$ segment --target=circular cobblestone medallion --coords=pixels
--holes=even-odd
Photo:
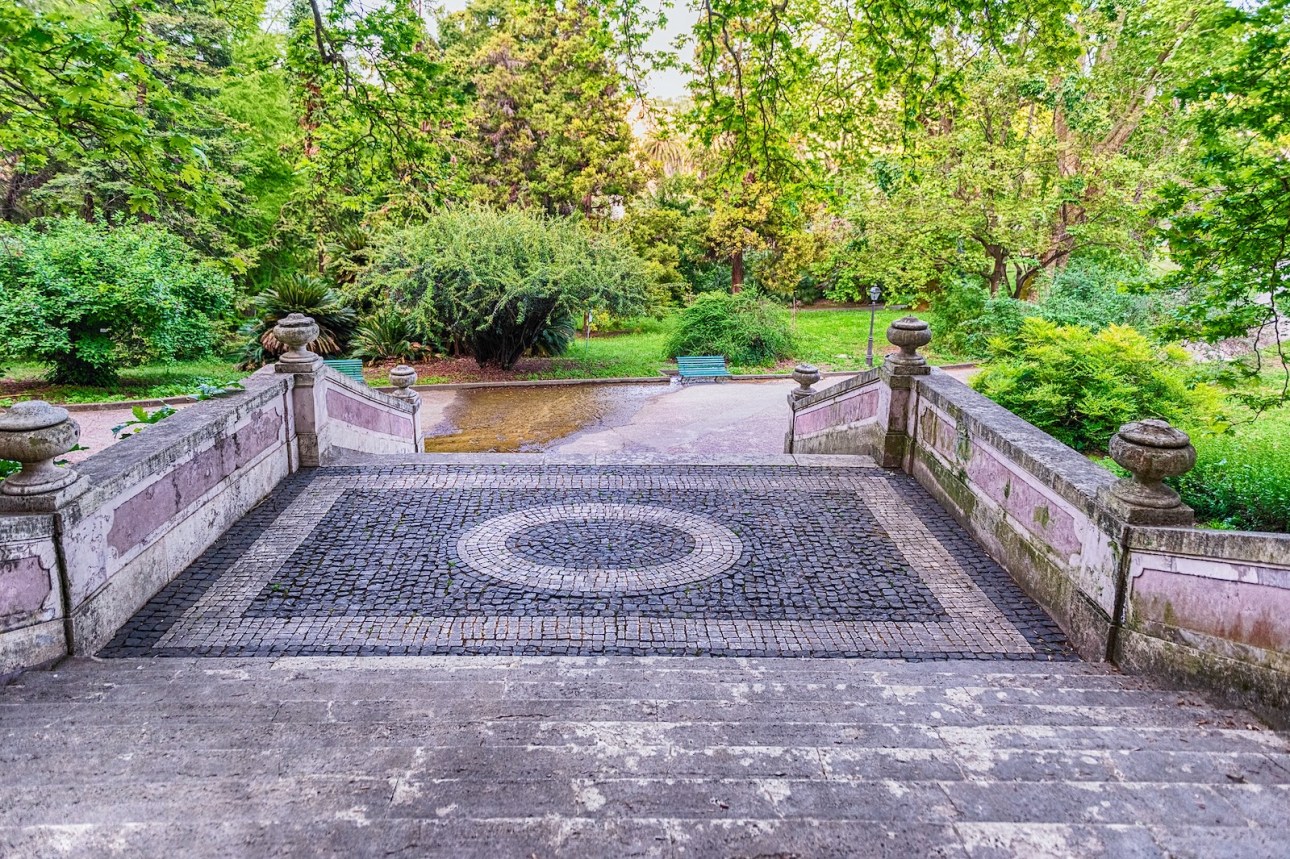
[[[644,590],[684,585],[724,573],[738,560],[744,548],[735,533],[708,518],[663,507],[630,504],[584,503],[546,506],[519,511],[490,519],[463,533],[457,543],[457,553],[463,562],[476,571],[508,583],[534,589],[578,592]]]

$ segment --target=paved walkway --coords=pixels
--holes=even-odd
[[[1290,743],[1248,714],[1076,660],[1059,630],[913,481],[860,457],[760,456],[683,457],[600,455],[365,457],[293,476],[140,611],[98,657],[23,675],[0,693],[0,857],[98,856],[789,857],[1284,857],[1290,838]]]
[[[543,654],[671,654],[1033,659],[1070,658],[1060,631],[909,476],[876,468],[869,458],[765,456],[739,463],[563,464],[545,457],[516,455],[500,461],[483,456],[322,468],[297,474],[222,539],[123,628],[104,655]]]

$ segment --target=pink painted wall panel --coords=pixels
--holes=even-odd
[[[191,460],[176,467],[118,506],[114,513],[107,541],[119,558],[141,544],[168,521],[188,508],[206,493],[280,440],[284,423],[281,410],[274,408],[257,411],[242,428],[231,434],[218,439],[213,446],[197,453]]]
[[[40,610],[52,589],[50,570],[37,555],[0,561],[0,617],[31,614]]]
[[[1283,653],[1290,652],[1290,625],[1284,621],[1290,617],[1290,590],[1255,583],[1182,574],[1146,566],[1133,580],[1132,600],[1134,617]]]
[[[868,387],[824,405],[797,415],[795,419],[795,432],[799,435],[809,435],[828,429],[875,418],[878,412],[879,400],[879,392],[876,387]]]
[[[387,435],[411,438],[413,430],[413,423],[410,415],[397,413],[368,402],[360,397],[355,396],[335,387],[327,389],[326,400],[329,420],[338,420],[371,431]]]

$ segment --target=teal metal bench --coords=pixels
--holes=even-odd
[[[723,356],[678,356],[676,360],[680,377],[684,380],[699,378],[727,378],[731,376]]]
[[[325,365],[361,383],[366,384],[362,372],[362,361],[358,359],[327,359],[323,361]]]

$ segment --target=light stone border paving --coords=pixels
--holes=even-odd
[[[660,506],[633,504],[579,503],[529,508],[489,519],[461,534],[456,545],[458,555],[473,571],[516,585],[544,590],[581,592],[632,591],[685,585],[721,574],[733,566],[743,552],[743,544],[733,532],[709,518]],[[508,539],[524,529],[559,522],[606,522],[623,527],[635,523],[660,525],[682,531],[695,539],[695,549],[674,561],[633,568],[566,567],[540,564],[521,557],[508,546]]]
[[[828,489],[850,489],[875,517],[915,573],[939,601],[950,620],[938,622],[713,619],[628,617],[504,616],[367,616],[271,618],[244,616],[256,598],[346,491],[361,489],[624,489],[666,491],[685,489],[821,489],[821,478],[715,474],[693,476],[525,473],[518,474],[440,473],[318,475],[237,562],[154,644],[155,649],[241,646],[330,647],[418,647],[557,646],[649,647],[689,650],[749,650],[781,653],[895,651],[931,653],[987,649],[998,654],[1033,654],[1034,648],[973,581],[884,478],[870,477],[858,469],[845,477],[829,475]]]

